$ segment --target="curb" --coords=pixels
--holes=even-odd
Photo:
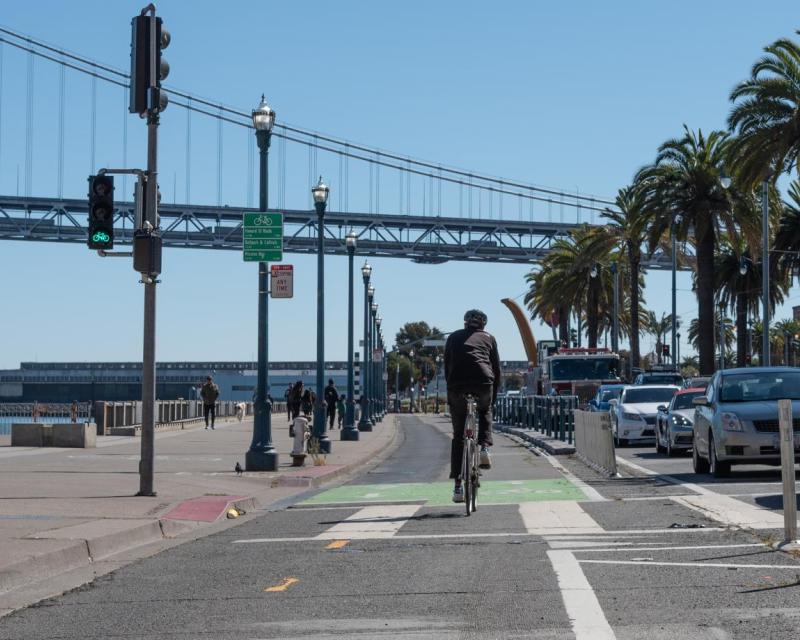
[[[538,435],[534,432],[510,426],[495,424],[494,428],[498,431],[516,436],[541,448],[551,455],[573,455],[576,451],[574,445],[568,444],[556,439],[541,435]]]

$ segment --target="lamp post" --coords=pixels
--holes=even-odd
[[[364,286],[364,313],[363,336],[363,370],[361,390],[362,398],[361,416],[358,425],[358,431],[372,431],[372,425],[369,420],[368,415],[368,392],[369,366],[370,360],[368,356],[369,350],[369,304],[370,296],[369,292],[371,287],[370,282],[372,268],[366,261],[361,270]]]
[[[725,345],[724,324],[724,314],[725,308],[724,304],[720,302],[718,306],[719,312],[719,326],[718,330],[719,348],[719,369],[724,370],[724,349]]]
[[[377,337],[377,346],[380,352],[380,358],[376,365],[377,372],[376,379],[376,394],[378,409],[377,413],[381,421],[384,417],[383,402],[383,342],[381,329],[382,319],[381,315],[376,315],[375,321]]]
[[[442,360],[442,356],[438,353],[436,356],[436,398],[435,409],[437,416],[439,413],[439,403],[440,401],[439,388],[440,368]]]
[[[258,356],[256,397],[255,401],[253,434],[250,447],[245,457],[247,471],[276,471],[278,467],[278,454],[275,450],[271,438],[271,402],[268,395],[268,279],[266,262],[259,262],[258,295]],[[259,203],[260,212],[268,209],[268,152],[276,113],[269,107],[262,94],[261,103],[251,114],[260,154]]]
[[[769,205],[768,201],[769,191],[769,181],[772,176],[772,171],[769,169],[764,178],[762,185],[762,359],[761,366],[770,366],[769,325],[769,284],[770,280],[769,271]]]
[[[748,365],[752,366],[753,342],[753,323],[752,319],[748,321],[748,351],[749,361]]]
[[[619,326],[619,272],[617,262],[613,261],[611,264],[610,269],[613,276],[613,301],[612,342],[612,351],[617,354],[618,350]]]
[[[678,350],[677,325],[676,281],[677,267],[677,228],[682,223],[682,216],[676,216],[671,223],[672,263],[671,268],[671,324],[672,350],[673,358],[675,358]],[[675,359],[672,364],[675,364]]]
[[[677,366],[678,367],[680,367],[680,340],[681,334],[677,332],[676,350],[675,355]]]
[[[319,441],[319,452],[324,453],[331,453],[331,442],[327,434],[326,425],[326,410],[324,396],[324,367],[325,361],[324,338],[324,216],[329,190],[320,176],[318,183],[311,189],[315,208],[318,216],[317,303],[317,360],[316,383],[316,400],[314,408],[313,429],[313,437]]]
[[[376,364],[374,360],[374,354],[377,342],[376,323],[378,304],[373,301],[370,307],[371,312],[370,319],[370,400],[369,404],[370,408],[370,413],[369,418],[373,425],[376,425],[378,421],[377,410],[377,373]],[[373,290],[373,300],[374,298],[374,288]]]
[[[354,364],[353,359],[354,345],[354,256],[357,244],[357,236],[352,230],[346,237],[346,246],[348,254],[348,359],[347,395],[344,425],[340,435],[342,441],[359,441],[359,432],[355,425],[354,380]]]
[[[413,387],[414,377],[414,350],[410,349],[408,353],[409,365],[409,398],[410,402],[409,409],[409,413],[414,413],[414,391]]]
[[[396,363],[395,372],[395,396],[394,409],[395,413],[400,413],[400,393],[399,382],[400,360],[400,350],[399,345],[396,344],[394,350],[396,354],[395,365]]]

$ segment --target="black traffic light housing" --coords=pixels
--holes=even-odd
[[[668,357],[670,354],[670,346],[667,344],[663,344],[662,347],[662,355]]]
[[[93,175],[88,178],[89,184],[88,202],[89,206],[88,219],[88,233],[87,244],[90,249],[97,250],[108,250],[113,248],[114,238],[113,220],[114,212],[114,202],[113,198],[114,186],[113,176],[106,174],[101,175]]]
[[[170,35],[163,26],[161,18],[148,15],[140,15],[132,18],[131,59],[130,92],[129,112],[143,116],[148,112],[159,112],[165,109],[168,102],[166,94],[161,91],[161,83],[169,74],[169,66],[166,60],[162,59],[161,52],[169,45]]]

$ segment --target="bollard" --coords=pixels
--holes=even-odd
[[[797,544],[797,512],[796,497],[794,440],[793,427],[792,404],[791,400],[778,400],[779,418],[780,449],[783,486],[784,534],[784,541],[781,546]]]

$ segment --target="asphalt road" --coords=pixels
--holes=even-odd
[[[600,640],[612,639],[796,638],[800,613],[800,561],[763,544],[774,531],[726,528],[682,497],[693,492],[656,474],[628,474],[616,480],[601,479],[574,460],[542,458],[505,436],[496,436],[494,467],[484,475],[477,512],[466,518],[462,506],[450,503],[448,424],[441,419],[403,416],[404,444],[380,466],[344,485],[304,495],[296,504],[130,565],[86,587],[0,619],[0,639],[175,638],[341,638],[446,639],[513,638]],[[628,449],[625,457],[655,466],[644,451]],[[685,461],[675,460],[674,474],[681,474]]]

